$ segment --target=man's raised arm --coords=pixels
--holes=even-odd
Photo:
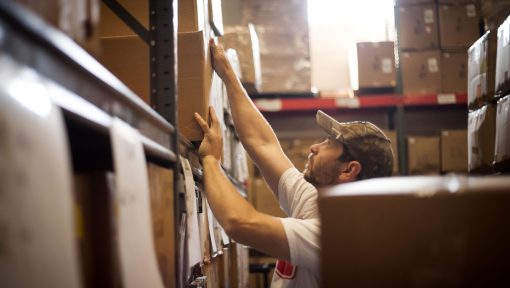
[[[233,70],[229,61],[226,57],[224,50],[221,46],[217,46],[212,39],[210,45],[211,50],[213,67],[225,84],[232,111],[233,120],[237,132],[243,145],[251,158],[259,168],[262,174],[273,191],[277,194],[277,188],[280,177],[287,169],[293,166],[282,150],[279,142],[272,128],[251,100]]]

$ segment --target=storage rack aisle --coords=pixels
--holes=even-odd
[[[212,265],[202,267],[204,263],[197,263],[198,270],[186,271],[188,254],[186,240],[186,193],[191,185],[186,185],[181,163],[191,163],[193,198],[199,201],[202,194],[201,172],[195,146],[181,135],[177,127],[176,10],[174,0],[150,0],[150,29],[146,29],[116,1],[105,0],[104,2],[150,46],[150,101],[152,108],[71,39],[16,3],[4,0],[0,4],[0,55],[3,64],[0,69],[4,83],[2,97],[16,97],[12,93],[22,92],[21,100],[30,92],[31,82],[42,83],[44,97],[49,97],[52,107],[62,115],[66,147],[61,153],[69,156],[72,192],[75,213],[79,252],[75,259],[82,268],[77,285],[87,287],[129,285],[153,283],[152,287],[183,287],[189,285],[229,285],[237,288],[245,280],[238,277],[246,263],[239,263],[246,253],[245,247],[232,242],[224,235],[216,222],[207,219],[207,213],[198,215],[213,225],[218,236],[223,236],[223,246],[218,247],[215,253],[211,252],[211,240],[205,241],[205,249],[213,259]],[[137,249],[124,249],[130,245],[128,232],[136,234],[136,230],[125,229],[127,224],[140,228],[135,224],[152,219],[153,236],[141,231],[136,237],[155,240],[143,242],[156,250],[155,258],[132,261]],[[135,203],[150,203],[149,218],[125,218]],[[15,81],[16,77],[3,77],[19,70],[34,76],[18,83],[16,92],[7,81]],[[246,187],[230,170],[225,168],[231,181],[246,198]],[[159,265],[160,274],[142,275],[138,265],[144,265],[153,272],[159,269],[152,264]],[[122,157],[135,156],[133,161],[143,165],[122,165]],[[150,190],[145,196],[135,194],[136,183]],[[19,279],[14,272],[8,283],[17,286]],[[54,274],[47,277],[51,286],[59,282],[50,282],[59,275]],[[22,273],[24,267],[13,265],[15,272]],[[2,225],[18,223],[0,219]],[[7,117],[7,129],[15,121]],[[206,229],[204,237],[208,239],[212,236]],[[19,84],[29,85],[25,90]],[[46,103],[41,100],[33,103]],[[29,99],[36,100],[36,95]],[[139,176],[147,174],[148,178]]]

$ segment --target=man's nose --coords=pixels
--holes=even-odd
[[[316,154],[318,153],[319,145],[320,144],[314,144],[310,146],[310,149],[311,153]]]

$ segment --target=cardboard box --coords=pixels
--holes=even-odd
[[[204,0],[178,0],[178,32],[195,32],[200,31],[205,29],[205,13]]]
[[[371,179],[324,188],[319,191],[319,210],[322,218],[320,287],[458,287],[487,286],[510,287],[508,272],[508,256],[510,252],[510,218],[506,216],[510,210],[509,176],[488,177],[444,176],[440,177],[396,177]]]
[[[351,80],[351,86],[353,90],[356,90],[364,88],[371,88],[396,87],[395,59],[394,54],[394,42],[387,42],[365,42],[357,43],[352,48],[349,60],[349,64]]]
[[[148,171],[148,175],[152,216],[152,221],[155,251],[162,279],[166,287],[175,287],[175,260],[176,256],[175,249],[175,239],[174,200],[173,170],[167,169],[154,164],[148,163],[147,167]]]
[[[260,212],[271,215],[277,217],[287,217],[280,207],[278,200],[275,195],[262,178],[253,179],[253,184],[255,188],[254,191],[255,208]]]
[[[468,164],[467,160],[468,156],[467,149],[467,130],[442,130],[441,133],[441,172],[461,172],[466,173]]]
[[[99,37],[130,36],[137,34],[128,27],[124,21],[119,18],[105,3],[101,3],[99,30]],[[149,1],[117,0],[141,25],[147,29],[149,28]]]
[[[408,139],[408,175],[435,175],[440,173],[440,139],[436,136],[410,136]]]
[[[436,11],[436,5],[432,3],[433,4],[424,4],[409,6],[400,6],[396,8],[399,17],[398,28],[400,32],[400,36],[398,40],[399,47],[404,51],[409,50],[432,49],[439,47],[438,27],[438,23]]]
[[[250,24],[247,26],[235,26],[225,27],[225,33],[219,40],[226,50],[229,48],[234,49],[237,53],[240,64],[242,77],[241,80],[248,93],[256,93],[260,91],[262,80],[260,56],[259,43],[257,35],[254,26]]]
[[[489,31],[475,42],[468,50],[468,107],[471,109],[477,109],[489,101],[494,97],[496,62],[497,38],[497,33],[494,31]]]
[[[497,50],[496,68],[495,81],[495,88],[496,94],[501,96],[505,93],[510,90],[510,81],[509,77],[510,69],[510,18],[507,18],[501,25],[498,29]]]
[[[109,37],[100,39],[102,51],[98,59],[105,67],[117,77],[146,103],[150,105],[150,80],[149,47],[142,39],[137,36],[119,36],[117,37]]]
[[[441,82],[442,86],[441,93],[466,93],[468,89],[467,90],[468,58],[467,53],[464,51],[460,52],[441,52],[442,60],[441,64],[442,68],[442,73]]]
[[[395,0],[396,4],[399,5],[419,4],[423,4],[434,3],[434,0]]]
[[[393,173],[393,175],[398,175],[399,173],[399,166],[400,168],[399,158],[398,139],[397,132],[394,130],[390,130],[382,129],[382,130],[387,137],[391,140],[391,146],[394,158]]]
[[[471,46],[480,36],[479,27],[479,22],[480,18],[478,12],[478,6],[472,3],[467,4],[457,5],[439,4],[439,24],[440,44],[442,49],[463,48]]]
[[[510,96],[506,96],[499,100],[497,104],[496,126],[495,147],[494,167],[496,171],[506,172],[506,171],[510,170]]]
[[[421,51],[419,52],[403,52],[401,60],[403,94],[407,95],[426,94],[435,94],[441,92],[441,55],[439,51]]]
[[[262,80],[261,93],[294,93],[311,92],[311,63],[309,58],[303,58],[302,53],[292,54],[273,54],[261,55]]]
[[[469,112],[468,117],[468,167],[470,173],[489,173],[493,171],[492,166],[494,159],[495,139],[496,121],[495,108],[492,104],[488,104],[475,111]]]
[[[204,137],[201,129],[196,122],[193,115],[197,112],[208,121],[208,106],[216,103],[218,99],[211,99],[211,88],[213,73],[208,45],[203,30],[196,32],[184,32],[178,33],[178,85],[179,105],[178,103],[179,126],[180,132],[190,141],[200,141]],[[223,119],[223,109],[216,110],[216,113],[220,113],[218,119]]]

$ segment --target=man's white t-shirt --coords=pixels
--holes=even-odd
[[[290,262],[282,260],[278,260],[276,264],[275,272],[273,276],[271,287],[302,287],[311,288],[319,286],[319,259],[320,245],[319,241],[320,225],[318,206],[317,199],[318,193],[315,187],[304,179],[304,175],[293,167],[284,172],[279,181],[278,188],[278,196],[281,208],[290,217],[281,219],[289,244],[290,256]]]

